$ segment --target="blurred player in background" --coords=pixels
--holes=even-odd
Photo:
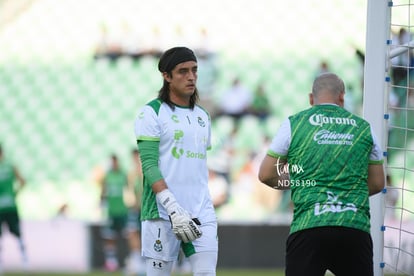
[[[330,73],[323,73],[315,79],[310,96],[310,108],[291,116],[283,122],[272,142],[259,170],[259,179],[264,183],[276,189],[291,189],[291,196],[294,206],[294,215],[286,247],[286,276],[308,275],[313,276],[323,276],[328,269],[336,275],[373,276],[373,248],[370,230],[369,196],[381,192],[385,183],[382,152],[374,136],[369,123],[344,109],[345,85],[337,75]]]
[[[122,169],[119,164],[118,158],[114,153],[111,157],[110,169],[105,174],[102,185],[101,201],[102,201],[107,210],[107,222],[102,231],[102,237],[104,240],[104,246],[105,268],[108,271],[116,271],[119,267],[119,260],[117,252],[117,244],[118,238],[122,235],[126,235],[127,233],[128,208],[124,200],[124,195],[125,191],[128,187],[128,181],[127,174]]]
[[[217,229],[217,222],[214,207],[209,194],[207,160],[207,151],[210,147],[211,129],[211,122],[209,114],[197,104],[198,96],[196,85],[197,79],[197,60],[192,50],[185,47],[175,47],[164,52],[159,61],[158,68],[163,78],[163,85],[159,92],[158,98],[150,102],[140,110],[135,122],[135,132],[141,157],[144,176],[143,200],[141,217],[142,221],[142,242],[143,254],[146,259],[147,276],[164,276],[171,275],[173,264],[177,259],[181,246],[191,265],[193,274],[209,276],[216,275],[216,268],[218,252]]]
[[[127,269],[127,275],[137,275],[145,273],[145,262],[141,255],[141,222],[140,218],[143,178],[142,168],[139,151],[137,149],[133,149],[131,153],[132,164],[128,174],[128,192],[126,198],[127,204],[129,208],[127,230],[128,228],[128,233],[129,255]]]
[[[23,268],[26,269],[28,264],[27,261],[27,256],[25,246],[22,239],[20,224],[20,220],[16,198],[17,194],[25,184],[25,180],[21,175],[16,167],[11,164],[4,158],[2,146],[0,144],[0,238],[2,234],[2,225],[7,225],[9,232],[13,234],[17,239],[22,258]],[[2,273],[3,269],[1,262],[0,263],[0,274]],[[19,185],[18,187],[14,186],[17,179]],[[2,249],[1,244],[0,245],[0,249]]]

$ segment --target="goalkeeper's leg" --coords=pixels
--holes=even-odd
[[[173,262],[177,259],[181,241],[177,240],[171,228],[171,224],[169,221],[161,219],[157,219],[153,220],[144,220],[142,223],[142,251],[146,264],[146,276],[170,276],[173,266]]]
[[[217,257],[218,256],[217,252],[213,252],[207,251],[205,252],[199,252],[192,255],[189,258],[193,273],[194,276],[214,276],[216,275],[216,271]]]
[[[173,262],[171,261],[166,261],[155,259],[150,258],[146,258],[146,275],[149,276],[170,276],[172,271],[173,266]]]

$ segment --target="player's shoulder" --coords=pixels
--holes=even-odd
[[[139,121],[144,119],[147,118],[154,118],[159,116],[160,114],[160,112],[163,107],[164,106],[163,101],[158,98],[154,98],[156,99],[151,100],[144,105],[138,110],[138,114],[136,119]]]
[[[312,107],[305,109],[292,114],[287,117],[288,120],[291,120],[295,118],[303,118],[306,114],[311,113],[312,113]]]
[[[208,119],[211,120],[210,113],[202,106],[198,104],[196,104],[195,107],[197,109],[201,111],[199,112],[205,113],[203,114],[207,115]]]
[[[160,111],[163,101],[161,99],[157,98],[155,98],[145,104],[144,109],[146,108],[150,108],[151,109],[157,114],[159,114],[159,109]]]
[[[352,121],[353,124],[351,124],[355,126],[367,128],[370,127],[370,123],[367,120],[360,116],[356,114],[351,112],[344,109],[346,111],[344,111]]]

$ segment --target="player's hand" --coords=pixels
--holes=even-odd
[[[201,237],[202,232],[197,225],[192,219],[189,213],[178,204],[173,194],[167,189],[166,189],[156,194],[157,199],[166,210],[169,216],[173,231],[177,238],[177,239],[181,240],[186,243],[187,243]]]
[[[173,212],[170,216],[170,220],[172,225],[172,229],[177,238],[177,239],[181,240],[185,243],[187,243],[193,241],[198,238],[202,237],[202,232],[195,222],[188,216],[184,215],[181,215],[177,213]]]

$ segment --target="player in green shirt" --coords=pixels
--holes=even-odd
[[[272,142],[259,170],[259,179],[268,186],[278,189],[291,189],[291,196],[294,206],[294,214],[286,251],[286,275],[324,275],[328,269],[336,275],[373,275],[373,255],[370,229],[369,196],[380,192],[385,184],[382,151],[375,138],[368,122],[344,109],[344,101],[345,87],[343,82],[336,74],[324,73],[315,78],[310,96],[310,103],[312,107],[291,116],[283,122]]]
[[[124,200],[124,192],[128,187],[128,178],[126,173],[121,168],[119,164],[118,158],[116,155],[112,155],[110,168],[106,173],[102,185],[102,191],[101,200],[105,203],[107,211],[107,224],[103,227],[102,236],[104,240],[105,269],[109,271],[113,271],[117,270],[119,265],[116,250],[116,235],[127,235],[126,231],[128,215],[128,208]]]
[[[22,237],[20,226],[20,219],[16,200],[16,196],[18,192],[25,184],[25,180],[20,174],[16,167],[11,164],[4,159],[2,147],[0,144],[0,238],[2,234],[2,228],[3,224],[7,225],[10,232],[18,239],[19,247],[21,252],[23,265],[26,266],[27,264],[27,257],[25,247],[23,242]],[[19,187],[16,188],[15,184],[16,180],[19,182]],[[1,262],[0,265],[0,274],[2,270]]]
[[[132,163],[128,175],[128,190],[126,203],[129,209],[128,216],[128,221],[127,225],[128,237],[129,253],[126,270],[128,275],[137,275],[145,273],[145,261],[141,254],[141,210],[143,183],[143,176],[142,167],[139,150],[135,148],[131,151]]]

